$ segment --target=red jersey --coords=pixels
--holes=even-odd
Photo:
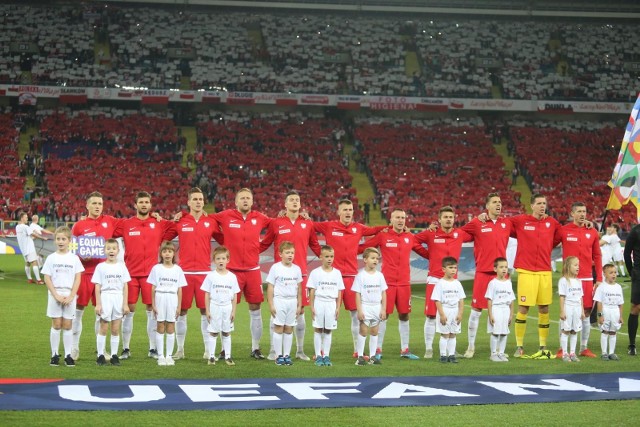
[[[186,272],[206,272],[211,270],[211,239],[213,238],[221,244],[223,240],[219,228],[217,221],[211,216],[203,215],[197,220],[191,214],[185,213],[177,223],[172,222],[170,227],[165,236],[165,240],[171,240],[177,236],[179,240],[179,266]]]
[[[261,231],[269,226],[271,219],[263,214],[255,211],[250,211],[245,218],[237,209],[229,209],[212,215],[218,222],[223,233],[226,245],[230,252],[230,261],[227,267],[232,270],[245,271],[255,270],[259,268],[260,241]]]
[[[475,218],[460,229],[472,236],[474,243],[474,255],[476,266],[476,271],[490,273],[494,273],[494,262],[496,258],[501,257],[506,258],[506,250],[511,230],[511,222],[502,218],[498,218],[495,223],[490,219],[483,223],[479,219]]]
[[[596,276],[596,282],[602,282],[602,258],[601,249],[599,243],[600,238],[598,233],[594,228],[589,229],[584,226],[579,226],[573,223],[569,223],[560,228],[560,232],[562,243],[562,248],[563,258],[565,259],[569,256],[576,256],[579,260],[579,269],[578,278],[585,279],[592,279],[592,267],[595,262]]]
[[[294,263],[300,267],[303,276],[308,275],[307,258],[308,247],[319,257],[321,247],[318,242],[317,236],[314,229],[313,222],[302,218],[298,218],[293,222],[289,217],[283,217],[272,220],[265,236],[260,243],[260,252],[264,252],[273,242],[274,248],[274,262],[280,262],[279,245],[285,241],[290,241],[294,244],[295,250]]]
[[[512,225],[512,232],[511,237],[516,237],[518,242],[514,266],[517,268],[533,271],[551,271],[551,254],[552,250],[560,241],[559,233],[561,226],[554,218],[548,217],[538,220],[534,216],[527,214],[523,214],[508,218]]]
[[[113,233],[116,227],[121,220],[108,215],[102,215],[95,219],[93,219],[88,217],[75,223],[72,229],[72,235],[77,237],[80,236],[99,236],[108,239],[113,237]],[[82,263],[85,269],[84,274],[88,275],[93,273],[97,264],[98,264],[104,261],[101,259],[81,259]]]
[[[148,276],[153,266],[159,263],[159,248],[166,234],[168,234],[172,227],[172,222],[164,220],[159,222],[154,218],[150,217],[144,220],[142,220],[136,217],[120,220],[113,233],[113,237],[119,237],[123,238],[125,249],[124,260],[131,277],[144,277]]]
[[[442,267],[442,260],[446,257],[452,257],[458,260],[460,256],[463,243],[472,241],[472,236],[460,229],[453,228],[450,232],[444,232],[441,228],[434,232],[427,230],[423,231],[415,236],[418,242],[427,244],[429,255],[429,270],[428,275],[437,278],[443,278],[444,274]]]
[[[363,236],[367,236],[374,235],[389,226],[369,227],[361,224],[353,222],[348,225],[344,225],[339,220],[320,222],[313,223],[316,232],[321,233],[325,236],[326,244],[333,247],[335,257],[333,266],[341,272],[342,276],[355,276],[358,271],[358,245]]]
[[[391,228],[389,231],[383,231],[359,245],[359,253],[363,252],[365,248],[372,247],[379,247],[382,257],[382,271],[388,286],[410,286],[410,254],[412,250],[425,258],[429,259],[429,252],[417,241],[415,236],[409,232],[397,232]]]

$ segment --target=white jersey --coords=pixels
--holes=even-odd
[[[303,280],[301,270],[297,265],[293,264],[290,266],[283,265],[281,261],[272,265],[266,281],[274,286],[274,297],[287,298],[297,298],[298,294],[298,286]]]
[[[54,287],[59,295],[69,295],[73,287],[76,274],[85,270],[78,256],[69,252],[62,254],[55,252],[47,257],[41,272],[45,275],[50,276]]]
[[[440,301],[444,309],[445,308],[457,308],[460,300],[463,300],[466,296],[463,288],[460,282],[456,279],[449,281],[443,278],[436,283],[431,299],[434,301]]]
[[[167,267],[162,264],[157,264],[152,267],[146,282],[156,287],[156,292],[158,293],[177,294],[178,289],[187,285],[186,279],[183,271],[179,265],[175,264],[170,267]]]
[[[29,225],[30,230],[31,228],[32,233],[37,233],[35,234],[43,235],[43,230],[44,230],[39,224],[32,222]]]
[[[310,274],[306,285],[308,289],[315,289],[315,300],[332,301],[337,300],[340,291],[345,290],[343,279],[340,271],[334,268],[329,272],[323,270],[322,265],[312,271]]]
[[[119,262],[113,263],[102,262],[96,266],[91,282],[101,286],[101,293],[123,293],[124,286],[131,280],[129,273],[124,263]]]
[[[561,277],[558,283],[558,291],[559,295],[565,297],[565,305],[570,306],[580,306],[582,301],[583,293],[582,284],[580,280],[575,278],[572,278],[568,280],[564,277]]]
[[[230,304],[240,291],[239,285],[235,274],[229,271],[225,274],[221,274],[215,270],[208,273],[203,282],[200,289],[210,294],[210,304],[219,305],[226,305]]]
[[[33,234],[33,230],[29,226],[25,224],[18,224],[16,227],[16,234],[19,247],[23,255],[28,255],[36,252],[35,245],[31,236]]]
[[[618,283],[611,284],[603,283],[597,287],[594,297],[594,301],[602,302],[603,308],[612,308],[617,307],[624,304],[624,300],[622,288]]]
[[[502,306],[509,306],[515,300],[515,296],[512,283],[510,279],[502,280],[495,278],[489,282],[485,298],[491,300],[493,307]]]
[[[361,302],[364,304],[380,304],[382,300],[382,293],[386,291],[388,287],[385,279],[382,273],[377,270],[371,273],[367,272],[363,269],[361,269],[355,278],[351,290],[354,292],[360,293],[361,297]]]

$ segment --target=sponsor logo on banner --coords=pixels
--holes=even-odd
[[[302,95],[300,98],[300,102],[301,104],[324,105],[328,105],[330,101],[330,97],[326,95]]]
[[[230,92],[228,95],[226,100],[227,104],[238,105],[251,105],[255,104],[255,100],[253,92]]]
[[[446,99],[434,98],[421,98],[415,108],[420,111],[446,112],[449,108],[448,102]]]
[[[537,111],[542,113],[561,114],[572,114],[574,111],[572,106],[570,103],[556,102],[545,102],[541,101],[543,102],[538,102],[538,106]]]
[[[37,103],[37,96],[32,93],[20,93],[18,97],[18,101],[19,105],[36,105]]]
[[[107,88],[92,88],[89,92],[89,97],[93,99],[111,99],[112,97],[112,93],[111,89]]]
[[[221,103],[224,98],[226,98],[227,94],[226,92],[216,91],[205,91],[202,96],[202,102],[209,103]]]
[[[86,89],[84,88],[69,88],[65,87],[61,89],[60,94],[63,95],[67,94],[70,95],[85,95],[86,93]]]
[[[596,102],[580,102],[573,105],[573,111],[580,113],[624,113],[630,110],[630,108],[626,108],[624,103]]]
[[[102,259],[106,259],[106,255],[104,249],[105,241],[104,237],[98,236],[73,236],[70,246],[70,251],[81,258]]]
[[[361,105],[362,97],[358,96],[337,96],[337,108],[340,109],[351,110],[355,110],[360,109]]]
[[[415,110],[416,108],[415,98],[397,97],[368,97],[369,104],[369,108],[376,110]],[[413,102],[408,101],[412,100]]]

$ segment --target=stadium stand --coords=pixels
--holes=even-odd
[[[0,219],[6,219],[13,218],[18,211],[27,206],[29,201],[24,199],[25,195],[25,188],[26,179],[21,170],[21,165],[18,152],[19,128],[16,123],[13,113],[5,113],[0,114],[0,158],[2,158],[2,172],[0,172]]]

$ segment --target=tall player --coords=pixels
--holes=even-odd
[[[111,216],[103,215],[103,195],[96,191],[89,194],[86,199],[87,217],[76,222],[72,229],[72,235],[76,237],[83,236],[89,236],[102,237],[105,241],[113,236],[113,232],[118,224],[119,220]],[[82,273],[80,286],[78,290],[77,297],[76,311],[72,326],[73,334],[73,345],[71,355],[74,360],[79,359],[79,344],[82,331],[82,319],[84,312],[84,308],[88,305],[90,301],[95,305],[95,286],[91,281],[95,268],[102,260],[98,258],[80,258],[85,269]],[[98,327],[99,317],[97,317],[96,324],[96,328]]]
[[[571,212],[573,222],[565,225],[559,230],[562,241],[563,260],[572,255],[578,258],[580,267],[577,278],[581,281],[583,290],[583,301],[584,317],[582,321],[581,344],[580,356],[592,358],[598,357],[588,348],[588,341],[590,334],[590,317],[593,306],[594,289],[601,284],[603,277],[601,252],[598,233],[595,229],[587,227],[587,209],[585,204],[581,202],[572,203]],[[594,286],[592,271],[594,265],[596,276],[596,282]]]
[[[624,248],[624,258],[626,267],[632,280],[630,300],[631,305],[627,323],[629,338],[628,354],[634,357],[637,353],[636,346],[636,338],[638,327],[638,319],[640,312],[640,225],[636,225],[631,230],[626,240]]]
[[[226,245],[230,252],[230,262],[226,268],[237,276],[239,286],[249,306],[250,326],[252,341],[252,348],[251,357],[259,360],[265,358],[260,349],[260,342],[262,334],[262,327],[261,304],[264,300],[262,284],[262,277],[259,265],[260,243],[261,231],[270,225],[271,219],[263,214],[252,210],[253,202],[253,192],[247,188],[242,188],[236,194],[235,201],[236,209],[228,209],[211,216],[219,223],[224,236]]]
[[[334,248],[335,257],[333,267],[341,271],[345,289],[343,295],[343,301],[345,309],[351,311],[351,329],[354,348],[354,357],[357,357],[357,340],[359,333],[359,322],[355,298],[355,294],[351,290],[355,277],[358,272],[358,245],[363,236],[371,236],[388,227],[387,226],[369,227],[353,221],[354,210],[352,201],[343,199],[338,202],[338,208],[337,212],[339,220],[320,222],[314,222],[315,231],[325,236],[326,244]]]
[[[300,285],[302,289],[302,309],[309,305],[309,301],[306,286],[308,276],[307,255],[309,247],[318,256],[320,256],[320,246],[313,226],[313,222],[300,217],[301,202],[299,193],[293,190],[286,193],[285,202],[286,216],[272,220],[265,236],[260,244],[260,252],[264,252],[273,242],[274,248],[274,262],[279,262],[281,258],[277,249],[283,241],[291,241],[294,245],[295,252],[294,263],[300,267],[303,280]],[[297,347],[296,358],[302,360],[309,361],[309,357],[304,353],[304,341],[306,324],[304,311],[297,316],[295,331]],[[269,354],[269,360],[275,360],[275,351],[271,350]]]
[[[472,236],[460,229],[454,228],[455,212],[451,206],[445,206],[440,209],[438,221],[440,226],[437,231],[426,230],[416,235],[416,239],[419,243],[423,243],[427,244],[429,255],[429,270],[427,279],[425,299],[425,313],[426,317],[424,326],[425,352],[424,358],[433,358],[433,342],[436,331],[436,320],[437,308],[435,302],[430,299],[437,282],[444,277],[444,272],[442,260],[447,257],[452,257],[458,260],[462,249],[462,243],[472,241]]]
[[[464,358],[473,358],[475,351],[475,342],[482,310],[488,308],[487,301],[485,297],[489,282],[497,276],[494,266],[494,260],[498,258],[505,258],[511,227],[510,221],[500,217],[502,205],[500,195],[496,193],[489,193],[486,198],[487,220],[483,222],[479,219],[475,218],[461,228],[473,238],[476,269],[473,285],[472,309],[468,320],[468,347],[464,354]]]
[[[398,311],[401,357],[413,360],[420,359],[409,350],[410,325],[408,320],[411,310],[410,255],[412,250],[425,258],[429,259],[429,252],[418,242],[413,234],[405,231],[406,215],[404,209],[396,208],[391,211],[390,219],[391,229],[382,231],[360,245],[359,252],[363,252],[366,247],[378,247],[382,255],[382,272],[388,287],[386,291],[387,295],[386,306],[387,318],[394,310],[394,305]],[[376,351],[376,358],[381,358],[383,342],[386,329],[387,320],[381,320],[378,332],[378,347]]]
[[[177,350],[172,359],[183,359],[185,355],[184,347],[187,330],[187,314],[192,305],[194,298],[201,313],[201,332],[203,340],[206,359],[210,358],[207,351],[208,323],[206,313],[205,294],[201,287],[206,276],[211,270],[211,238],[215,239],[219,244],[223,244],[223,239],[217,222],[212,216],[207,216],[204,210],[205,199],[201,189],[194,187],[189,190],[187,204],[190,212],[181,216],[165,235],[165,240],[171,240],[177,236],[179,240],[179,265],[184,272],[188,285],[182,288],[181,310],[176,323],[176,332]]]
[[[148,276],[154,265],[158,264],[159,256],[159,249],[164,237],[172,227],[172,223],[168,221],[159,222],[150,216],[152,207],[151,196],[147,191],[141,191],[136,194],[135,203],[136,216],[120,221],[113,232],[113,237],[122,237],[125,248],[124,260],[132,280],[128,284],[128,302],[130,313],[124,315],[122,327],[123,345],[123,350],[120,359],[128,359],[130,355],[130,344],[133,328],[133,319],[138,299],[142,295],[142,302],[146,305],[147,331],[149,342],[149,357],[158,358],[156,347],[156,323],[152,305],[152,286],[147,283]]]

